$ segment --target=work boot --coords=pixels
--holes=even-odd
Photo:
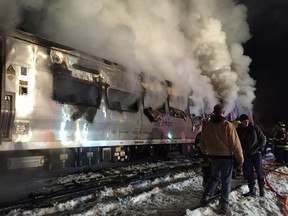
[[[265,196],[264,185],[265,184],[259,184],[259,193],[261,197],[264,197]]]
[[[231,209],[230,209],[228,204],[224,204],[226,205],[219,205],[218,214],[224,215],[228,214],[229,216],[231,213]]]
[[[208,204],[209,200],[208,198],[202,198],[200,201],[200,205],[202,206],[206,206]]]
[[[265,194],[264,188],[259,188],[259,193],[262,198],[263,196],[264,198]]]
[[[255,188],[251,188],[248,193],[243,194],[244,197],[255,197],[256,195]]]

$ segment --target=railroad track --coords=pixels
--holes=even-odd
[[[92,200],[72,211],[76,212],[80,212],[90,208],[96,203],[93,201],[95,192],[103,190],[108,187],[119,187],[127,185],[134,182],[146,180],[151,180],[173,174],[190,171],[199,172],[198,167],[193,165],[192,161],[184,161],[178,162],[172,161],[164,163],[157,163],[138,165],[137,168],[133,167],[124,167],[116,169],[102,170],[96,173],[84,173],[81,175],[75,175],[65,176],[49,180],[50,184],[30,194],[24,199],[3,204],[0,209],[0,214],[3,215],[8,213],[16,209],[28,210],[28,209],[48,207],[53,205],[53,203],[65,202],[73,199],[77,197],[90,196]],[[151,190],[151,188],[147,188],[144,190],[136,190],[132,193],[135,195]],[[169,183],[161,183],[158,187],[163,187]],[[185,180],[185,178],[180,178],[174,181],[176,182]],[[66,213],[62,215],[67,215],[67,211]],[[57,215],[59,215],[58,211]]]
[[[96,173],[85,173],[78,175],[64,176],[51,180],[50,185],[42,190],[31,194],[26,199],[16,202],[10,203],[0,209],[0,215],[8,214],[9,215],[15,215],[12,213],[27,212],[34,209],[37,211],[46,211],[41,209],[55,208],[55,203],[60,206],[77,201],[76,205],[70,208],[50,212],[44,215],[58,216],[59,215],[80,215],[84,212],[88,212],[92,209],[98,208],[100,204],[110,206],[119,206],[111,211],[111,215],[125,215],[136,208],[139,213],[138,203],[132,203],[144,194],[153,194],[155,188],[166,193],[169,187],[174,187],[175,184],[186,182],[185,185],[190,185],[197,184],[197,182],[193,182],[193,178],[198,179],[201,172],[198,165],[192,162],[168,162],[162,163],[158,163],[137,165],[139,167],[123,167],[115,169],[102,170]],[[175,204],[175,207],[159,206],[154,206],[150,203],[147,208],[153,208],[158,216],[170,216],[185,215],[186,208],[192,210],[201,207],[199,203],[202,192],[200,189],[193,190],[193,186],[190,194],[182,203]],[[242,180],[236,180],[232,186],[232,190],[236,190],[243,184]],[[137,185],[145,185],[147,180],[154,183],[144,187],[134,186]],[[124,190],[129,189],[128,193],[116,193],[117,189]],[[113,195],[102,196],[101,193],[105,193],[113,190]],[[219,196],[217,195],[210,199],[212,203]],[[176,191],[170,191],[173,195],[179,193]],[[129,204],[123,206],[123,200]],[[166,181],[170,176],[174,176],[168,181]],[[147,215],[145,214],[137,214],[137,210],[135,215]],[[164,180],[158,181],[159,178]],[[180,194],[181,200],[183,195]],[[188,175],[181,175],[184,173]]]

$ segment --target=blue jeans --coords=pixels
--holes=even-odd
[[[244,164],[243,168],[245,169],[246,177],[248,182],[248,186],[250,190],[253,190],[254,186],[255,188],[255,183],[254,170],[254,168],[257,176],[258,184],[261,185],[259,186],[264,185],[264,176],[262,166],[262,156],[261,152],[256,152],[255,154],[251,155],[245,155],[244,153]]]
[[[229,194],[231,189],[231,185],[233,168],[233,158],[231,157],[232,158],[218,159],[211,159],[211,176],[209,180],[202,196],[202,199],[209,199],[214,193],[216,187],[220,179],[221,183],[221,196],[219,202],[219,206],[224,206],[229,203]]]

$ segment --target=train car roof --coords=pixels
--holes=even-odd
[[[64,51],[72,55],[74,55],[77,53],[81,55],[79,56],[85,56],[94,60],[102,62],[106,64],[113,65],[118,65],[117,63],[110,61],[106,59],[100,58],[91,54],[85,52],[80,50],[75,49],[69,46],[64,45],[43,37],[27,32],[17,29],[15,29],[11,31],[6,31],[0,30],[5,35],[12,37],[38,45],[57,50]]]

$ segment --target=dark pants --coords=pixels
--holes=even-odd
[[[255,185],[255,181],[254,168],[257,176],[258,183],[260,187],[264,185],[264,176],[262,166],[262,156],[261,152],[258,152],[252,155],[245,155],[244,153],[244,164],[243,168],[245,169],[245,176],[248,182],[248,185],[250,190],[254,190]]]
[[[284,162],[284,152],[283,148],[281,148],[275,147],[275,160],[276,158],[275,162],[278,163],[283,164]]]
[[[206,155],[201,155],[201,156],[200,160],[202,169],[203,177],[203,186],[205,187],[207,184],[210,178],[211,174],[211,163],[209,157]]]
[[[284,153],[284,161],[286,164],[287,166],[288,160],[288,150],[285,150]]]
[[[203,186],[205,187],[207,184],[210,178],[211,174],[211,166],[206,166],[208,167],[202,167],[203,179]]]
[[[288,149],[283,148],[275,147],[275,160],[276,158],[275,162],[278,163],[282,164],[287,163],[288,163]]]
[[[219,202],[219,206],[224,206],[229,203],[229,195],[231,188],[232,175],[233,167],[233,158],[229,159],[211,159],[211,176],[209,180],[202,196],[203,199],[209,199],[213,194],[220,179],[221,182],[221,196]]]

